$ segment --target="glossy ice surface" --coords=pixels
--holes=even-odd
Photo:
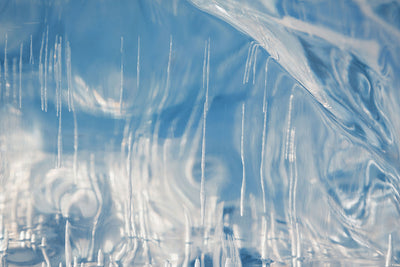
[[[126,1],[120,0],[70,1],[2,0],[0,4],[0,246],[1,266],[365,266],[398,266],[400,262],[400,165],[399,161],[400,121],[400,3],[396,1],[365,1],[169,0]]]

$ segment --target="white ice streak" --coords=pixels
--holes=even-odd
[[[54,52],[55,56],[54,63],[54,74],[56,81],[56,99],[58,122],[57,147],[57,168],[60,168],[62,164],[62,87],[61,89],[62,83],[62,63],[61,65],[62,59],[61,57],[62,53],[62,39],[61,37],[57,38]]]
[[[21,110],[22,106],[22,58],[23,48],[23,44],[22,42],[20,46],[20,50],[19,67],[19,107]]]
[[[202,138],[201,161],[201,178],[200,193],[201,215],[201,225],[204,226],[205,210],[206,201],[205,184],[205,160],[206,138],[206,124],[208,109],[208,105],[209,83],[209,71],[210,49],[210,39],[205,42],[204,58],[203,65],[203,90],[206,89],[205,95],[205,99],[203,111],[203,129]]]
[[[140,81],[140,36],[138,36],[138,41],[137,58],[137,89],[139,89]]]
[[[245,199],[246,183],[245,167],[244,152],[244,137],[245,111],[245,103],[243,103],[242,106],[242,110],[241,129],[241,134],[240,151],[242,166],[242,182],[241,189],[240,208],[240,215],[243,216],[244,212],[244,203]]]
[[[17,59],[15,58],[13,58],[12,65],[12,80],[13,98],[13,103],[16,107],[17,105]]]
[[[45,35],[43,32],[42,37],[42,39],[41,44],[39,56],[39,79],[40,87],[41,105],[41,110],[44,111],[44,69],[42,60],[43,56],[43,51],[45,39]],[[31,50],[31,59],[32,57],[32,48]]]
[[[33,65],[34,64],[33,51],[33,46],[32,35],[30,35],[30,51],[29,60],[29,64]]]
[[[261,259],[266,261],[267,255],[267,242],[268,234],[267,230],[266,207],[265,183],[264,171],[265,149],[266,135],[267,113],[267,81],[268,69],[269,57],[265,67],[265,82],[264,86],[263,107],[263,130],[262,135],[261,152],[260,175],[260,180],[262,193],[263,207],[262,225],[261,244]],[[265,264],[263,262],[263,267]]]
[[[161,111],[164,106],[168,96],[169,95],[170,83],[171,66],[172,60],[172,55],[173,39],[171,34],[170,38],[169,49],[168,63],[167,66],[167,70],[166,85],[162,100],[161,101],[159,107],[159,111]]]
[[[70,43],[68,42],[66,43],[65,52],[66,67],[67,77],[67,91],[68,109],[70,113],[72,109],[72,103],[73,99],[71,89],[72,91],[72,82],[71,63],[71,50]]]
[[[5,99],[8,100],[10,92],[10,84],[8,80],[8,68],[7,53],[8,37],[6,33],[5,37],[5,41],[4,56],[4,79],[5,85],[4,83],[5,89]]]
[[[243,78],[243,84],[249,83],[248,82],[249,78],[251,69],[252,67],[253,75],[253,84],[255,84],[255,77],[256,67],[257,57],[256,57],[259,44],[254,41],[251,43],[249,48],[245,66],[245,70]]]
[[[49,27],[47,26],[46,34],[45,49],[45,54],[44,71],[44,111],[47,112],[47,82],[48,64],[48,39]]]
[[[72,263],[72,250],[70,240],[70,223],[68,219],[67,218],[65,229],[65,262],[67,267],[70,267]]]
[[[386,255],[385,266],[386,267],[387,267],[391,266],[393,249],[392,250],[393,245],[392,240],[392,234],[389,234],[388,241],[388,247]]]
[[[121,56],[120,63],[120,97],[119,101],[120,113],[122,113],[123,98],[124,86],[124,49],[123,44],[124,40],[123,36],[121,36],[120,41],[120,52]]]

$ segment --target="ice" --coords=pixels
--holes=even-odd
[[[242,179],[241,193],[240,206],[240,215],[243,216],[244,212],[245,193],[246,189],[246,175],[245,168],[244,149],[244,135],[245,109],[245,105],[243,102],[242,106],[242,110],[241,137],[241,142],[240,149],[242,168],[242,174],[243,172]]]
[[[296,1],[230,0],[66,1],[7,0],[0,2],[0,160],[0,266],[367,266],[396,266],[400,264],[400,190],[399,186],[400,78],[400,4],[395,1]]]

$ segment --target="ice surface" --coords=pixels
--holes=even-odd
[[[0,4],[0,266],[367,266],[400,266],[400,195],[399,191],[400,73],[400,5],[398,1],[303,1],[229,0],[67,1],[4,0]]]

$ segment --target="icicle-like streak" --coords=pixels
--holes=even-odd
[[[68,108],[69,112],[71,112],[72,108],[72,95],[71,90],[72,86],[72,82],[71,63],[71,50],[69,42],[68,43],[67,41],[65,51],[66,49],[66,62],[67,80],[67,90]]]
[[[71,61],[71,49],[70,44],[68,41],[66,44],[66,62],[67,80],[68,108],[70,113],[72,111],[73,118],[74,132],[74,137],[73,148],[74,152],[73,157],[73,163],[74,181],[76,185],[77,183],[77,169],[78,147],[79,146],[78,139],[78,129],[77,118],[76,114],[73,100],[72,83]]]
[[[265,190],[264,164],[265,158],[265,149],[266,135],[267,113],[267,81],[268,69],[269,57],[268,59],[265,68],[264,92],[263,101],[263,128],[262,133],[261,152],[260,175],[260,181],[262,193],[263,207],[262,223],[261,248],[261,258],[263,261],[262,265],[263,267],[267,266],[265,262],[267,259],[267,240],[268,236],[267,221],[266,215],[267,209]]]
[[[253,43],[252,41],[248,50],[248,54],[246,60],[245,66],[245,70],[242,83],[245,84],[246,84],[248,75],[249,67],[249,63],[251,55],[252,48],[254,43],[254,40]]]
[[[290,153],[289,149],[290,143],[291,125],[292,123],[291,118],[292,114],[293,96],[293,94],[291,94],[289,101],[288,119],[288,121],[286,131],[286,136],[285,153],[285,159],[289,159],[289,155]]]
[[[43,75],[44,72],[42,59],[44,44],[45,33],[42,34],[42,39],[41,44],[39,56],[39,79],[40,87],[41,105],[41,110],[44,111],[44,80]],[[31,50],[31,59],[32,57],[32,48]]]
[[[267,101],[267,85],[268,65],[270,58],[268,58],[265,67],[264,93],[263,98],[263,110],[262,108],[263,116],[263,128],[262,132],[261,151],[260,175],[260,181],[262,193],[263,207],[262,223],[261,246],[260,244],[261,250],[261,258],[263,261],[262,265],[266,267],[267,253],[267,239],[268,237],[267,220],[266,216],[267,208],[265,190],[264,164],[265,160],[265,150],[266,136],[267,114],[267,108],[268,110]]]
[[[97,266],[104,266],[104,257],[103,253],[101,249],[99,249],[97,256]]]
[[[32,35],[30,35],[30,53],[29,60],[29,64],[33,65],[34,64],[33,51],[33,46]]]
[[[65,262],[66,266],[70,266],[72,262],[72,250],[70,240],[70,223],[68,219],[67,219],[66,223],[65,232]]]
[[[49,73],[51,76],[51,72],[50,69],[52,69],[54,77],[54,80],[56,84],[55,90],[55,96],[56,102],[55,100],[56,115],[59,116],[59,106],[60,108],[59,101],[59,89],[60,91],[58,80],[58,75],[59,71],[58,60],[59,60],[58,55],[58,45],[59,47],[58,39],[58,35],[56,35],[55,43],[54,48],[54,55],[52,49],[50,52],[50,56],[49,60],[50,60],[49,64],[49,69],[50,73]],[[50,67],[51,65],[52,67],[52,68]]]
[[[244,120],[245,112],[245,103],[243,103],[242,106],[242,111],[241,130],[241,138],[240,149],[241,153],[242,171],[242,181],[241,190],[240,209],[240,215],[243,216],[244,212],[244,205],[246,186],[246,179],[245,170],[244,151],[244,128],[245,118]]]
[[[13,99],[13,103],[16,107],[17,105],[17,59],[15,58],[13,58],[12,65],[12,79]]]
[[[256,56],[259,44],[254,41],[252,42],[251,43],[248,52],[248,54],[245,65],[245,70],[243,78],[243,84],[249,83],[248,82],[250,75],[251,67],[253,67],[253,84],[255,84],[255,80],[256,60]]]
[[[167,67],[167,71],[166,69],[167,74],[165,88],[162,98],[158,107],[158,114],[160,114],[161,114],[167,99],[169,95],[170,81],[171,68],[172,60],[173,38],[172,35],[170,35],[169,50],[168,62]],[[152,139],[153,137],[152,143],[157,145],[158,141],[161,122],[160,115],[158,115],[158,117],[156,120],[155,129],[153,132]],[[152,154],[156,155],[158,154],[157,150],[157,146],[152,146]]]
[[[1,99],[3,94],[2,85],[2,68],[0,63],[0,99]]]
[[[72,109],[73,115],[74,133],[74,140],[73,147],[74,151],[73,158],[73,167],[75,183],[77,183],[77,165],[78,147],[78,128],[76,114],[74,108]]]
[[[21,110],[22,106],[22,56],[23,50],[23,46],[22,42],[20,46],[20,50],[19,67],[19,107]]]
[[[189,266],[190,259],[191,241],[191,225],[189,216],[185,208],[185,254],[183,264],[182,266]]]
[[[71,108],[73,116],[74,132],[74,141],[73,145],[74,151],[73,158],[73,162],[74,180],[76,185],[77,183],[77,165],[78,151],[78,147],[79,143],[78,142],[78,129],[77,118],[75,110],[74,103],[72,100],[73,96],[73,92],[71,92]],[[69,55],[70,57],[70,52]],[[70,69],[70,64],[69,67]]]
[[[57,78],[57,82],[56,89],[57,94],[56,96],[58,100],[57,102],[58,118],[59,120],[57,142],[57,167],[59,168],[61,167],[62,157],[62,96],[61,81],[62,83],[61,76],[62,71],[61,56],[61,49],[62,39],[60,36],[59,42],[55,51],[56,57],[56,61],[54,65],[56,67],[55,70],[55,77]]]
[[[92,153],[90,161],[90,183],[92,188],[95,193],[98,204],[99,205],[95,216],[93,222],[91,237],[90,249],[89,256],[89,261],[91,261],[94,253],[95,243],[95,236],[99,219],[102,210],[103,202],[103,198],[102,198],[100,189],[96,180],[95,165],[94,156]]]
[[[161,111],[164,106],[168,96],[169,95],[170,83],[171,66],[172,60],[172,55],[173,39],[171,34],[170,38],[169,49],[169,55],[167,67],[167,72],[166,87],[164,92],[163,97],[159,106],[159,111]]]
[[[48,35],[49,29],[47,25],[46,35],[45,48],[45,54],[44,71],[44,111],[47,112],[47,82],[48,64]]]
[[[51,266],[50,264],[50,260],[47,253],[46,249],[47,245],[47,241],[45,237],[43,237],[41,241],[41,245],[40,246],[42,253],[43,256],[45,261],[42,265],[43,267],[45,262],[45,266],[49,267]]]
[[[392,234],[389,234],[388,241],[388,248],[387,250],[385,263],[385,267],[388,267],[392,265],[392,254],[393,249],[392,246],[393,248],[392,239]]]
[[[138,237],[137,231],[135,225],[135,216],[133,202],[133,186],[132,163],[133,143],[132,132],[128,135],[129,127],[128,121],[125,128],[125,132],[124,136],[128,136],[128,142],[127,141],[128,152],[126,161],[126,165],[128,178],[128,199],[125,204],[126,208],[125,217],[125,227],[129,242],[128,246],[132,252],[129,253],[131,258],[135,258],[137,250],[139,248],[137,236]],[[120,257],[118,255],[117,259]]]
[[[147,217],[148,213],[147,200],[144,193],[142,191],[139,195],[139,201],[138,201],[141,208],[139,214],[139,223],[141,231],[141,236],[143,240],[143,254],[145,258],[145,263],[148,264],[151,262],[151,255],[149,246],[148,241],[149,241],[148,236],[149,236],[148,231],[148,224]]]
[[[121,36],[120,43],[121,64],[120,69],[120,97],[119,101],[120,113],[122,113],[122,103],[123,99],[124,81],[124,57],[123,50],[124,52],[123,44],[124,40],[123,36]]]
[[[262,192],[263,206],[263,210],[264,216],[266,213],[266,205],[265,184],[264,170],[265,152],[266,133],[267,115],[267,111],[268,107],[267,102],[267,85],[268,65],[270,57],[269,59],[268,57],[265,68],[265,78],[263,102],[263,130],[262,134],[261,153],[260,176],[260,181]]]
[[[132,206],[133,199],[133,195],[132,168],[132,159],[131,161],[132,155],[132,134],[130,134],[128,138],[128,152],[126,165],[127,169],[128,181],[128,190],[129,198],[128,209],[127,228],[128,236],[132,238],[133,232],[132,226],[133,227],[134,227],[133,204]],[[128,129],[128,126],[126,126],[126,129]],[[136,235],[136,233],[133,234]]]
[[[261,233],[261,247],[260,245],[261,251],[261,260],[263,261],[262,266],[265,267],[266,265],[265,261],[267,260],[267,245],[268,233],[266,216],[264,214],[262,217],[262,223],[261,228],[262,226]]]
[[[291,94],[290,98],[288,114],[287,136],[286,145],[287,143],[286,152],[286,158],[289,163],[289,219],[291,227],[291,243],[292,265],[295,266],[300,266],[300,261],[297,260],[301,257],[300,237],[298,223],[297,220],[296,202],[297,184],[297,179],[298,181],[297,172],[296,147],[295,144],[295,129],[292,125],[291,119],[293,106],[293,94]]]
[[[7,53],[8,37],[6,33],[5,37],[5,41],[4,56],[4,74],[5,98],[8,102],[9,95],[10,85],[8,81],[8,66],[7,57]]]
[[[206,124],[208,109],[208,105],[209,83],[209,71],[210,49],[210,39],[205,42],[205,46],[203,66],[203,91],[205,88],[206,92],[205,95],[205,99],[203,111],[203,127],[202,138],[201,161],[201,178],[200,193],[201,215],[201,224],[204,228],[205,210],[206,201],[205,184],[205,160],[206,138]]]
[[[255,83],[255,79],[256,79],[255,77],[256,73],[257,59],[258,45],[256,45],[254,51],[254,56],[253,54],[254,59],[253,66],[253,86]]]
[[[295,207],[295,183],[296,183],[295,179],[293,159],[294,155],[293,156],[294,151],[292,150],[294,145],[293,142],[294,137],[295,133],[293,128],[291,131],[290,129],[290,136],[289,147],[290,145],[289,154],[290,152],[289,159],[290,169],[289,173],[290,177],[289,186],[289,219],[291,227],[291,250],[293,262],[295,263],[297,256],[297,248],[296,229],[295,220],[296,222]],[[292,265],[295,266],[295,264]]]
[[[139,89],[140,81],[140,36],[138,36],[138,42],[137,59],[137,89]]]

